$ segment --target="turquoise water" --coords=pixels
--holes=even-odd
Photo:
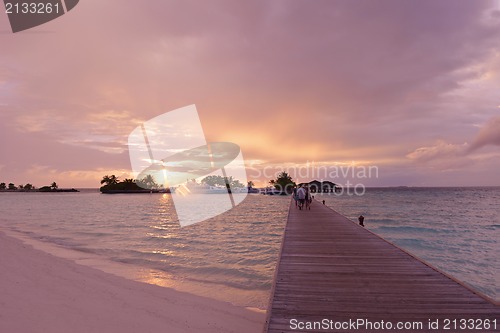
[[[218,217],[181,229],[176,221],[175,210],[170,196],[158,194],[118,195],[102,195],[95,191],[83,191],[79,193],[0,193],[0,226],[4,229],[19,232],[34,239],[55,244],[84,253],[90,253],[110,261],[125,264],[133,270],[152,272],[142,280],[157,284],[172,286],[204,295],[230,301],[237,305],[266,308],[286,217],[290,197],[249,195],[241,205]],[[363,213],[366,227],[491,297],[498,299],[499,264],[495,257],[498,250],[498,230],[500,226],[500,188],[393,188],[389,189],[368,189],[364,196],[324,196],[327,205],[354,220]]]

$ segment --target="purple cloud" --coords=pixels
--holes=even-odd
[[[488,145],[500,146],[500,116],[493,118],[483,127],[482,127],[477,136],[474,140],[470,146],[469,151],[470,152],[477,150]]]

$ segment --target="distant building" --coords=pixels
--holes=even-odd
[[[297,185],[299,186],[308,185],[309,188],[311,193],[332,193],[336,191],[339,187],[335,183],[328,181],[322,181],[322,182],[315,180],[312,181],[308,183],[301,183]]]

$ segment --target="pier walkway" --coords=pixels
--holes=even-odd
[[[313,202],[311,211],[297,210],[292,200],[286,225],[264,332],[470,332],[500,332],[500,305],[477,294],[459,282],[447,276],[317,201]]]

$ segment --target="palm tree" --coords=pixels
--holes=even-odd
[[[114,176],[116,175],[110,175],[112,176],[105,175],[101,181],[100,183],[103,184],[109,185],[113,184],[117,184],[118,182],[118,177]]]
[[[295,184],[292,179],[292,178],[288,173],[283,171],[283,172],[279,173],[277,176],[276,180],[272,180],[270,181],[271,185],[274,185],[274,187],[282,192],[282,194],[287,193],[291,193],[292,189],[292,188]]]
[[[124,184],[125,189],[135,189],[137,186],[134,179],[130,178],[128,179],[124,179],[122,183]]]
[[[247,183],[247,187],[250,189],[254,187],[255,185],[253,181],[248,181]]]
[[[57,182],[53,182],[50,187],[54,190],[56,190],[58,187],[59,186],[55,183]]]
[[[148,175],[146,176],[138,182],[138,185],[144,188],[150,189],[159,187],[158,186],[158,185],[155,181],[154,177],[150,175]]]

